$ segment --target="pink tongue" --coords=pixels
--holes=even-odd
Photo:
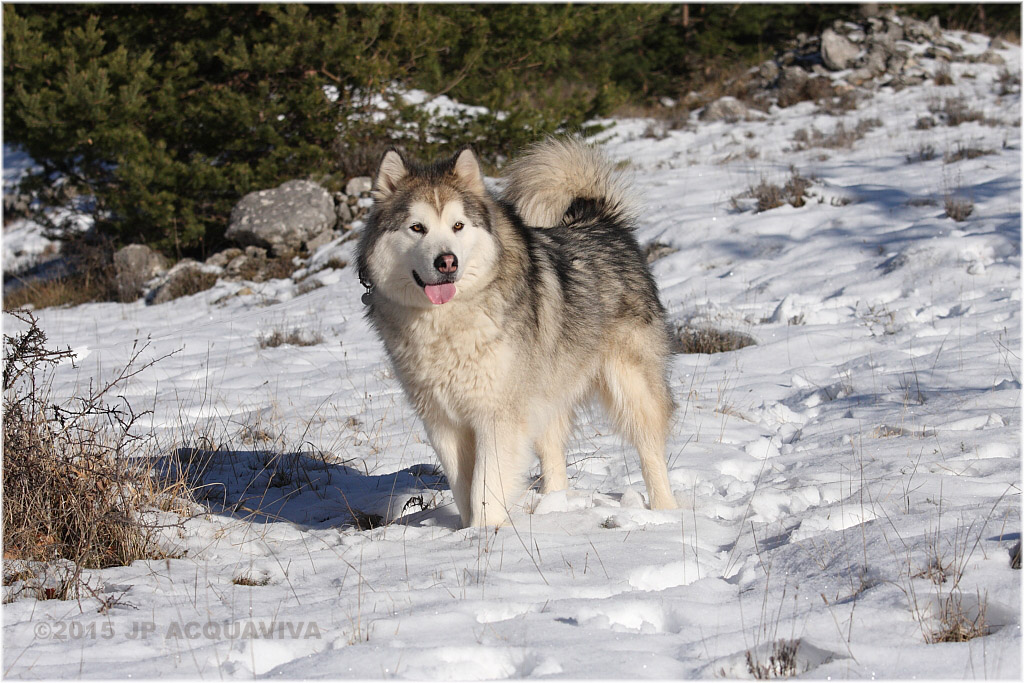
[[[455,296],[456,288],[454,284],[450,283],[444,283],[446,284],[424,285],[424,292],[433,304],[438,305],[443,304],[449,301]]]

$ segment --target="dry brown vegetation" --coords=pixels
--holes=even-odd
[[[800,673],[796,656],[801,643],[800,639],[789,640],[785,639],[775,641],[767,662],[756,661],[751,651],[746,651],[746,663],[748,672],[754,679],[763,680],[792,677]]]
[[[682,354],[712,354],[733,351],[757,344],[753,337],[736,331],[720,330],[709,327],[699,327],[681,326],[677,329],[672,352]]]
[[[118,300],[118,290],[112,262],[112,248],[109,242],[88,237],[80,237],[64,241],[61,251],[65,274],[54,277],[35,278],[27,276],[23,280],[15,276],[13,285],[4,288],[3,307],[5,311],[12,311],[30,306],[37,309],[59,306],[73,306],[89,302]]]
[[[798,151],[817,147],[832,149],[848,149],[857,141],[863,138],[867,132],[882,125],[881,121],[876,118],[860,119],[852,129],[847,129],[843,121],[838,122],[831,133],[825,134],[813,127],[809,129],[802,128],[796,131],[793,137],[794,149]]]
[[[174,299],[199,293],[210,289],[218,282],[218,275],[197,267],[189,269],[186,273],[172,279],[166,284],[168,301]]]
[[[277,328],[266,334],[260,335],[258,342],[259,348],[275,348],[286,344],[296,346],[313,346],[324,342],[324,335],[318,330],[309,330],[296,327],[289,330]]]
[[[747,198],[752,198],[756,200],[756,209],[758,213],[782,206],[786,204],[799,208],[805,205],[807,200],[807,191],[812,183],[811,179],[801,175],[795,168],[791,168],[789,177],[783,185],[777,185],[762,177],[758,184],[751,187],[741,195],[731,198],[734,210],[743,210],[738,199]]]
[[[959,198],[950,195],[945,197],[944,202],[945,213],[950,218],[957,222],[964,222],[973,212],[974,206],[972,200]]]
[[[10,575],[5,571],[5,585],[21,579],[21,590],[36,591],[40,598],[64,598],[73,596],[80,586],[78,575],[82,569],[129,564],[138,559],[165,556],[154,540],[154,531],[139,516],[144,509],[168,508],[185,493],[179,485],[158,481],[143,455],[150,444],[133,429],[143,413],[135,413],[122,397],[112,406],[119,385],[156,362],[138,363],[143,347],[136,348],[128,364],[110,381],[93,387],[62,405],[52,403],[45,389],[47,370],[58,363],[74,360],[71,350],[56,351],[46,348],[47,338],[30,311],[12,311],[9,320],[24,331],[4,336],[4,399],[3,536],[5,565],[16,560],[23,569]],[[49,563],[47,572],[64,560],[56,589],[33,584],[26,563]]]
[[[943,157],[944,163],[952,163],[967,159],[973,159],[982,156],[995,154],[993,150],[957,143],[956,149],[949,152]]]

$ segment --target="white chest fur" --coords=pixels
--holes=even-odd
[[[506,394],[506,386],[513,358],[499,322],[481,307],[454,302],[429,309],[413,311],[405,315],[391,316],[381,328],[385,343],[407,391],[418,409],[440,409],[454,422],[459,423],[481,410],[493,410]]]

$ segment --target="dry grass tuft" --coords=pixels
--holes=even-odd
[[[976,638],[985,636],[991,633],[986,617],[986,602],[979,599],[977,609],[965,608],[960,592],[952,592],[944,599],[940,600],[937,629],[926,635],[926,642],[931,643],[966,642]]]
[[[64,306],[74,306],[91,302],[120,300],[112,260],[113,248],[108,241],[87,236],[78,236],[63,243],[60,258],[63,266],[56,269],[61,273],[55,276],[25,277],[12,276],[12,285],[4,287],[3,307],[6,312],[30,307],[36,309]]]
[[[967,122],[986,122],[984,115],[979,111],[971,109],[964,97],[960,96],[945,98],[929,105],[929,111],[933,114],[940,116],[947,126],[955,127]]]
[[[789,640],[781,639],[774,642],[772,651],[766,664],[756,660],[751,651],[746,651],[746,662],[748,671],[754,679],[763,680],[792,677],[800,673],[796,656],[801,643],[800,639]]]
[[[661,242],[655,241],[647,244],[643,248],[643,252],[647,263],[650,264],[657,260],[674,253],[678,252],[680,248]]]
[[[318,345],[324,342],[324,335],[318,330],[308,330],[296,327],[290,330],[276,329],[267,334],[262,334],[258,339],[259,348],[274,348],[286,345],[305,347]]]
[[[791,168],[791,175],[781,187],[762,178],[758,184],[750,187],[747,191],[738,197],[733,198],[733,204],[735,208],[740,209],[739,198],[756,198],[756,209],[758,213],[788,204],[797,208],[805,206],[807,198],[807,191],[812,183],[811,179],[802,176],[795,168]]]
[[[959,161],[972,159],[987,155],[991,155],[995,153],[993,150],[970,146],[965,146],[961,143],[957,143],[956,149],[947,153],[943,158],[944,163],[954,163]]]
[[[933,145],[926,143],[921,143],[915,152],[907,154],[906,157],[907,163],[915,163],[929,161],[936,157],[936,151]]]
[[[677,329],[672,352],[679,354],[713,354],[734,351],[756,344],[756,340],[750,336],[739,332],[718,330],[710,327],[698,328],[692,328],[688,326],[681,326]]]
[[[848,129],[843,121],[838,122],[831,133],[825,134],[813,127],[808,130],[804,128],[797,130],[793,135],[794,149],[800,151],[812,148],[843,149],[850,149],[855,142],[861,139],[869,132],[874,129],[882,126],[882,122],[876,118],[860,119],[852,129]]]
[[[233,578],[231,582],[235,585],[254,587],[261,587],[269,585],[271,579],[267,576],[255,576],[247,574],[243,574]]]
[[[955,83],[949,68],[948,65],[941,65],[936,71],[933,77],[933,81],[935,85],[939,86],[954,85]]]
[[[70,562],[60,574],[56,593],[42,597],[70,597],[72,589],[77,590],[80,569],[125,565],[142,558],[158,558],[166,556],[153,540],[153,530],[141,520],[141,511],[165,507],[167,500],[186,493],[178,484],[165,485],[155,479],[143,454],[148,442],[134,433],[134,425],[145,413],[135,413],[122,397],[114,407],[106,404],[120,385],[157,361],[136,365],[145,347],[136,348],[124,369],[112,380],[59,407],[46,396],[44,370],[74,357],[70,350],[58,351],[46,349],[46,337],[29,311],[15,311],[8,314],[27,328],[24,332],[4,336],[4,398],[3,536],[5,560],[51,563],[66,560]]]
[[[197,267],[189,269],[186,273],[174,278],[166,284],[168,300],[176,299],[181,297],[193,295],[211,289],[218,282],[218,274],[207,272]]]
[[[945,213],[950,218],[957,222],[964,222],[973,212],[974,206],[972,200],[957,198],[950,195],[945,197],[944,202]]]

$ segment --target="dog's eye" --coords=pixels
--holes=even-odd
[[[410,228],[413,232],[420,233],[424,233],[425,229],[423,225],[419,223],[415,223],[410,226]]]
[[[464,227],[464,223],[460,221],[454,224],[452,229],[456,232],[461,231]]]

